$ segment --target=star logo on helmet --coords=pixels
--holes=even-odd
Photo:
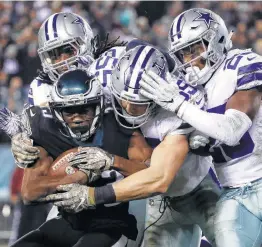
[[[86,34],[85,26],[82,19],[78,17],[71,23],[74,24],[79,24],[82,28],[84,34]]]
[[[163,78],[165,70],[165,59],[162,57],[161,56],[159,60],[158,58],[158,61],[154,62],[155,63],[151,66],[153,67],[157,70],[157,74],[162,78]],[[159,62],[161,63],[159,64],[158,62]]]
[[[204,21],[208,28],[209,28],[212,22],[217,23],[213,18],[211,15],[211,13],[200,12],[196,11],[197,14],[198,12],[199,16],[194,19],[193,21]]]
[[[126,60],[129,60],[131,55],[132,54],[127,54],[123,56],[119,61],[117,65],[118,72],[119,70],[120,72],[120,67],[122,63]]]

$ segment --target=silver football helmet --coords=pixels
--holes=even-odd
[[[91,76],[84,70],[78,69],[70,70],[61,75],[57,81],[52,88],[51,93],[51,99],[49,104],[53,117],[62,123],[63,127],[62,131],[73,138],[77,140],[86,141],[89,137],[95,133],[96,129],[100,126],[103,113],[104,113],[104,100],[102,88],[101,84],[96,77]],[[78,119],[74,124],[74,128],[70,128],[67,122],[65,121],[63,113],[72,115],[77,113],[82,114],[86,114],[85,109],[88,109],[88,107],[92,107],[94,109],[94,113],[91,121],[89,120],[87,125],[82,122],[78,122]]]
[[[91,62],[93,61],[93,58],[91,42],[94,36],[91,28],[87,22],[81,17],[73,13],[64,13],[56,13],[50,16],[42,25],[39,30],[38,34],[38,38],[39,46],[38,53],[42,63],[43,69],[49,76],[52,81],[56,81],[61,74],[70,68],[76,67],[77,61],[77,57],[83,56]]]
[[[123,127],[131,129],[138,128],[147,122],[149,118],[155,111],[154,111],[156,104],[152,101],[140,94],[140,82],[142,74],[144,70],[152,70],[163,78],[166,79],[168,68],[167,62],[163,54],[153,47],[144,45],[142,46],[138,46],[128,51],[119,59],[118,63],[112,73],[112,82],[110,87],[112,94],[112,103],[115,115],[118,122]]]
[[[176,62],[178,66],[177,69],[187,82],[193,86],[206,83],[211,77],[214,72],[224,60],[227,52],[232,46],[231,37],[233,33],[231,30],[230,34],[222,18],[210,10],[199,8],[193,8],[182,13],[177,17],[174,20],[169,32],[169,53]],[[202,67],[196,66],[196,61],[200,61],[203,65]],[[185,57],[190,58],[184,60]]]

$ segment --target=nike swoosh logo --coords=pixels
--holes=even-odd
[[[249,58],[246,59],[249,61],[250,61],[256,58],[256,55],[255,57]]]
[[[167,103],[173,103],[175,101],[172,99],[168,101],[162,101],[160,102]]]
[[[30,110],[30,116],[33,117],[37,114],[35,113],[33,113],[31,109]]]
[[[197,106],[198,105],[202,102],[202,98],[198,101],[196,101]]]

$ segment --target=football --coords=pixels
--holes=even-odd
[[[78,153],[78,148],[73,148],[71,149],[66,151],[58,156],[54,162],[52,164],[49,170],[49,175],[54,176],[65,176],[74,174],[78,169],[71,166],[70,166],[68,161],[74,156],[77,151]]]

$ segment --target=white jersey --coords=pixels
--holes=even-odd
[[[95,75],[102,84],[105,97],[106,105],[111,105],[111,95],[109,87],[110,87],[111,83],[112,77],[111,78],[112,71],[115,67],[118,61],[122,54],[126,51],[126,47],[124,46],[120,46],[118,47],[114,47],[103,53],[96,61],[92,63],[88,70],[90,74]]]
[[[207,174],[211,166],[211,157],[203,157],[193,154],[189,152],[186,158],[184,163],[175,177],[166,194],[171,197],[184,195],[190,192],[198,186]],[[144,124],[141,128],[141,130],[147,141],[152,147],[156,147],[165,137],[169,135],[184,134],[188,134],[194,130],[191,126],[185,123],[171,112],[166,111],[161,108],[155,116],[150,118],[148,122]]]
[[[100,55],[100,57],[93,62],[88,69],[89,73],[96,76],[102,84],[107,104],[110,102],[110,97],[109,86],[111,82],[111,73],[118,61],[118,59],[125,50],[124,46],[119,47],[114,47]],[[52,81],[48,84],[38,77],[34,79],[30,85],[28,96],[28,102],[31,106],[35,105],[36,106],[48,106],[48,102],[50,101],[50,96],[51,90],[53,86]]]
[[[198,184],[202,181],[209,171],[211,164],[211,157],[202,157],[189,153],[187,156],[185,163],[178,173],[169,189],[167,193],[170,196],[180,196],[188,193],[197,187]],[[184,122],[173,114],[162,109],[160,109],[158,113],[142,126],[141,130],[148,142],[153,147],[160,143],[164,139],[166,135],[179,134],[187,134],[193,131],[192,127]],[[119,59],[125,51],[125,47],[114,47],[103,54],[89,68],[90,73],[95,74],[101,82],[104,88],[104,92],[106,95],[108,105],[111,103],[111,93],[109,87],[111,84],[111,74]],[[196,89],[180,81],[177,81],[178,86],[181,90],[181,94],[189,101],[193,95],[200,93],[205,99],[204,92],[200,89]],[[198,103],[197,104],[200,108],[204,108],[204,102]]]
[[[219,180],[223,186],[240,186],[254,180],[258,179],[262,177],[262,108],[260,107],[251,127],[244,135],[236,146],[228,146],[224,144],[219,144],[219,142],[211,139],[211,150]],[[234,93],[240,90],[246,90],[254,88],[262,84],[262,57],[249,50],[240,50],[236,49],[229,52],[225,60],[214,74],[205,87],[208,100],[207,107],[207,111],[213,113],[224,114],[228,100]]]
[[[45,82],[43,82],[43,80],[37,77],[31,82],[28,94],[28,102],[30,106],[48,106],[48,102],[50,101],[50,93],[53,86],[50,80],[50,84]]]

